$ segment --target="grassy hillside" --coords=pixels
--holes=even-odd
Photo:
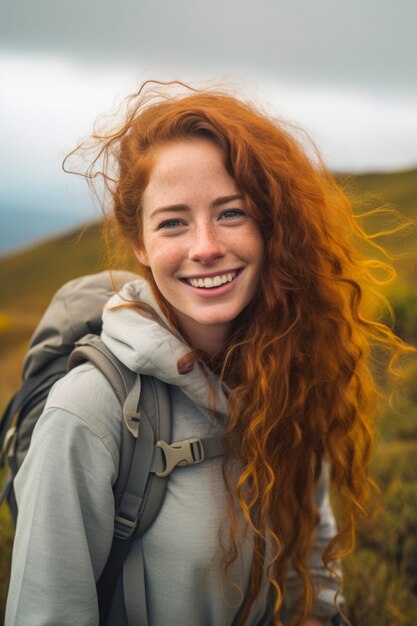
[[[374,474],[383,488],[385,499],[385,511],[375,526],[363,530],[358,550],[346,565],[347,595],[352,607],[352,626],[411,626],[417,622],[417,394],[417,369],[410,371],[411,390],[409,402],[399,414],[393,414],[388,407],[381,423],[381,440],[374,463]],[[101,242],[99,225],[93,223],[82,232],[74,231],[31,248],[0,259],[0,410],[4,407],[12,392],[18,386],[21,361],[28,339],[52,295],[63,282],[80,275],[101,270],[105,265],[104,247]],[[353,177],[339,176],[340,180],[353,196],[373,193],[372,199],[368,199],[368,207],[389,203],[409,218],[415,219],[417,215],[417,170],[391,174],[371,174]],[[408,249],[407,257],[397,262],[400,283],[391,293],[398,320],[398,332],[409,341],[417,343],[417,282],[415,276],[417,245],[417,233],[410,233],[408,237],[393,243],[398,253]],[[6,594],[12,530],[6,507],[0,509],[0,623]],[[371,228],[380,229],[380,224],[374,223]]]
[[[98,271],[105,266],[104,248],[100,239],[100,226],[93,223],[83,230],[71,231],[66,234],[0,260],[1,307],[0,312],[0,353],[3,357],[9,349],[15,349],[17,343],[27,340],[54,292],[64,282],[85,273]]]
[[[374,241],[381,245],[394,255],[396,268],[400,275],[401,282],[411,287],[416,286],[417,258],[417,169],[385,174],[378,173],[357,176],[339,175],[336,178],[352,201],[356,215],[371,212],[369,216],[362,218],[361,225],[368,234],[391,230],[408,221],[409,225],[400,233],[394,235],[380,237]],[[384,258],[378,251],[372,249],[372,254],[378,258]],[[384,209],[384,213],[371,213],[375,208]]]
[[[389,173],[370,173],[354,176],[340,174],[335,177],[343,184],[346,184],[360,195],[365,194],[371,194],[375,197],[375,201],[381,203],[389,203],[398,209],[405,215],[410,218],[417,219],[417,168],[404,171]]]
[[[76,229],[14,254],[0,258],[0,282],[2,293],[2,307],[19,306],[23,308],[28,305],[42,306],[47,298],[64,282],[78,275],[91,271],[98,271],[104,267],[104,248],[100,241],[100,228],[98,224],[86,225],[84,230]]]

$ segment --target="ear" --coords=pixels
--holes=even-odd
[[[137,259],[141,265],[148,267],[150,267],[150,265],[146,251],[144,248],[140,247],[141,248],[134,248],[134,254]]]

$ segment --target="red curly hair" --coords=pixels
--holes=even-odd
[[[279,615],[288,567],[291,562],[304,584],[304,607],[298,623],[302,623],[312,608],[313,592],[308,569],[308,556],[319,518],[313,497],[324,461],[328,464],[334,493],[339,503],[341,528],[323,554],[326,567],[353,550],[358,519],[363,514],[374,486],[368,470],[374,441],[373,423],[379,392],[368,362],[372,345],[382,345],[391,355],[388,370],[398,376],[398,358],[409,350],[388,328],[365,311],[364,296],[380,284],[374,270],[391,271],[387,263],[371,259],[358,251],[364,242],[374,245],[355,218],[350,203],[318,158],[315,162],[285,126],[249,105],[225,93],[210,91],[178,93],[179,83],[171,84],[173,91],[156,89],[146,83],[132,98],[124,122],[115,133],[97,133],[92,137],[101,144],[86,177],[103,176],[110,194],[116,228],[125,248],[137,247],[142,235],[141,202],[158,148],[174,141],[191,137],[202,137],[214,142],[223,152],[225,166],[245,199],[246,207],[258,223],[265,243],[265,261],[256,297],[236,321],[234,331],[221,362],[221,376],[230,386],[230,419],[225,434],[227,452],[223,473],[229,496],[228,517],[231,522],[232,541],[223,557],[224,574],[238,554],[238,523],[234,505],[237,497],[254,537],[255,550],[251,573],[250,594],[240,623],[244,623],[260,588],[266,551],[272,555],[265,572],[276,590],[274,624],[281,624]],[[231,466],[238,462],[239,472],[237,483],[232,480]],[[144,274],[155,288],[149,269]]]

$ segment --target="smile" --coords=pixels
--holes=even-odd
[[[224,284],[232,282],[237,275],[239,271],[234,271],[216,275],[209,277],[199,277],[187,279],[184,279],[186,283],[196,288],[212,289],[213,288],[218,287]]]

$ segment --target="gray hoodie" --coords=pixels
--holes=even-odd
[[[105,564],[112,541],[114,513],[113,485],[118,475],[120,436],[120,406],[107,380],[89,363],[73,370],[56,384],[50,394],[45,410],[36,427],[28,454],[15,480],[15,488],[19,511],[6,616],[6,626],[98,625],[98,610],[95,586]],[[237,586],[245,591],[248,585],[252,553],[250,534],[241,544],[240,554],[228,573],[233,584],[223,583],[220,570],[219,528],[226,504],[221,458],[216,458],[199,465],[177,469],[170,475],[165,499],[158,517],[142,539],[145,568],[149,626],[226,626],[231,625],[241,599]],[[221,385],[205,366],[198,362],[188,374],[179,374],[177,361],[189,351],[189,347],[171,333],[145,282],[138,280],[125,286],[122,295],[124,299],[141,301],[150,304],[157,315],[141,314],[131,308],[111,308],[125,300],[115,295],[104,310],[102,339],[117,357],[133,370],[154,376],[172,385],[173,441],[192,436],[206,437],[221,430],[227,414],[227,400]],[[322,566],[320,557],[325,546],[336,531],[327,491],[326,477],[324,473],[317,494],[321,518],[311,560],[312,577],[317,591],[314,613],[324,619],[334,614],[334,597],[338,582]],[[252,626],[260,623],[266,607],[268,587],[265,580],[248,622]],[[298,580],[290,573],[288,595],[297,597]],[[213,420],[213,401],[218,417]]]

